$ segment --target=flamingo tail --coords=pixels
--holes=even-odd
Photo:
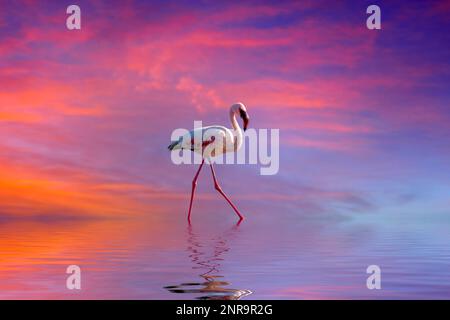
[[[178,149],[181,149],[181,145],[180,140],[178,141],[172,142],[168,147],[168,148],[170,151]]]

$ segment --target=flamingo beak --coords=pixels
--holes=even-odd
[[[242,118],[244,126],[244,131],[246,131],[249,121],[249,117],[246,111],[241,109],[239,109],[240,117]]]
[[[244,133],[247,129],[248,123],[249,123],[249,119],[248,114],[243,120],[244,126],[243,124]]]

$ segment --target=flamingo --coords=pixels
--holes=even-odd
[[[246,130],[249,122],[249,117],[245,105],[240,102],[233,104],[230,108],[229,115],[233,131],[223,126],[217,125],[197,128],[191,131],[170,144],[167,148],[171,151],[179,149],[184,150],[190,150],[199,154],[202,156],[202,161],[193,179],[191,193],[187,222],[191,223],[191,211],[198,177],[206,159],[210,166],[215,188],[225,199],[233,209],[239,218],[240,223],[244,218],[237,208],[223,191],[218,182],[211,158],[224,153],[237,152],[242,145],[243,138],[243,134],[236,117],[238,115],[242,118],[244,131]],[[202,137],[199,142],[195,140],[197,136]]]

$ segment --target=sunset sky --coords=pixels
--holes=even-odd
[[[62,1],[0,1],[0,218],[44,217],[121,216],[172,214],[185,216],[191,183],[196,167],[172,164],[167,148],[172,131],[177,128],[192,129],[194,120],[229,126],[228,107],[237,100],[245,103],[251,118],[250,128],[280,129],[280,170],[276,176],[260,176],[259,165],[229,165],[217,167],[217,173],[224,189],[248,216],[257,216],[259,208],[300,216],[338,218],[371,214],[443,215],[450,205],[450,1],[377,1],[382,13],[382,30],[366,29],[366,9],[372,2],[292,1],[74,1],[81,7],[82,29],[70,31],[66,29],[66,8],[70,3]],[[207,170],[200,177],[198,195],[204,206],[229,210],[215,192]]]

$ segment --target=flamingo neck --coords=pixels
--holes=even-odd
[[[230,119],[232,127],[234,130],[234,134],[235,138],[234,143],[234,151],[236,151],[240,148],[242,144],[243,136],[242,131],[237,120],[236,119],[236,112],[235,112],[232,110],[230,110]]]

